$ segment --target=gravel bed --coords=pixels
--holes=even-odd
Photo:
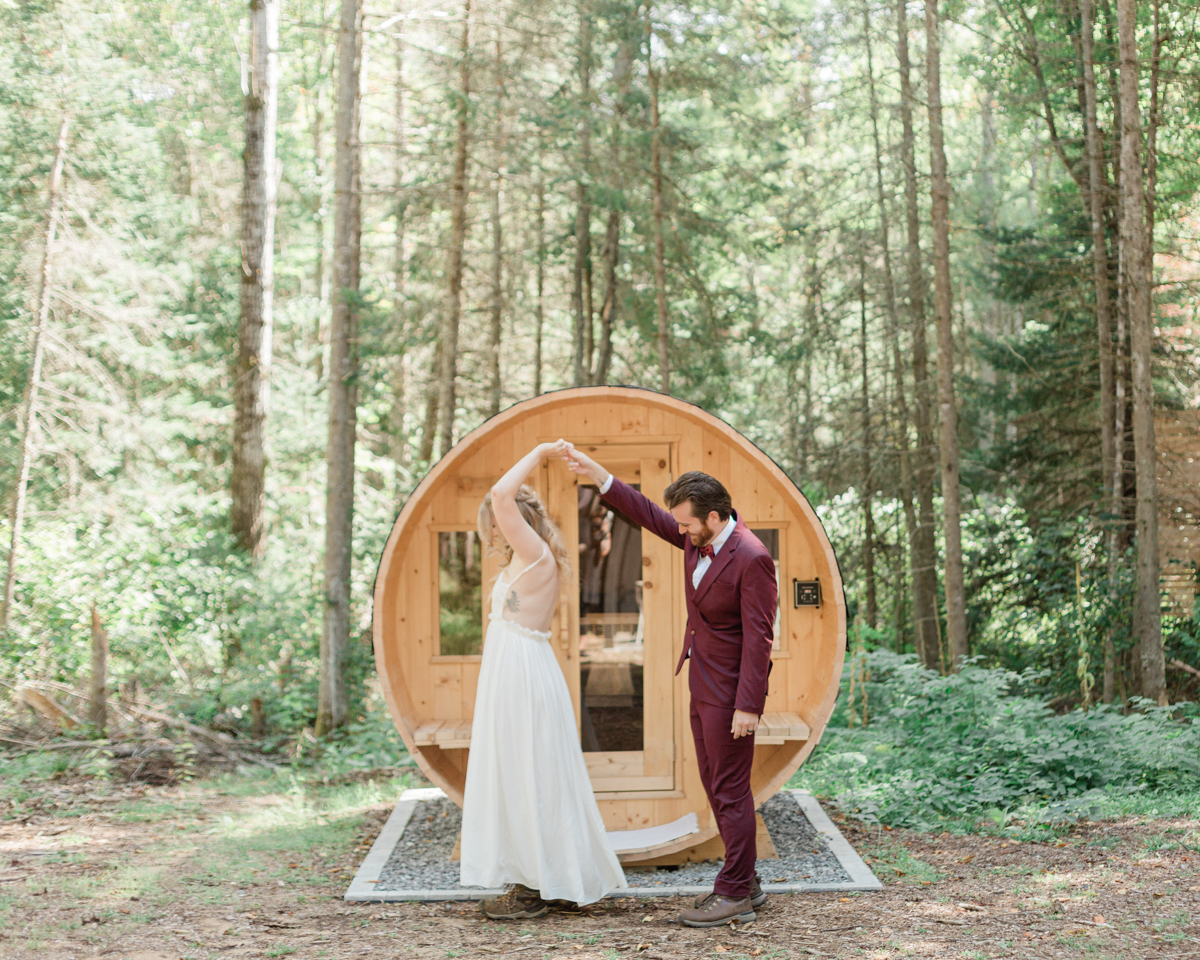
[[[376,889],[380,891],[400,890],[465,889],[459,882],[459,863],[449,860],[461,827],[461,811],[456,804],[447,798],[418,802],[409,821],[381,873]]]
[[[449,798],[418,802],[403,834],[382,871],[375,889],[380,892],[391,891],[468,889],[459,884],[459,864],[449,860],[461,826],[461,811]],[[756,868],[764,883],[815,884],[849,882],[850,878],[824,840],[811,824],[791,794],[781,791],[759,808],[778,853],[778,859],[760,860]],[[723,861],[706,861],[673,868],[627,868],[629,887],[690,886],[711,885]]]

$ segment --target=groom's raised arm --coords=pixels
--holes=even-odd
[[[571,447],[565,457],[572,472],[590,478],[599,488],[603,500],[620,511],[640,526],[676,547],[683,548],[687,537],[680,532],[678,524],[670,513],[627,484],[619,480],[608,471],[585,454]]]
[[[610,477],[611,483],[608,490],[601,494],[603,500],[620,511],[638,524],[674,546],[683,549],[687,535],[680,533],[678,524],[670,513],[624,482],[614,477]]]

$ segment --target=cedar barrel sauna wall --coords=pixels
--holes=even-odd
[[[494,481],[536,443],[561,437],[572,441],[660,504],[664,486],[684,471],[700,468],[726,484],[740,518],[777,545],[781,582],[781,610],[769,694],[756,745],[752,785],[758,806],[781,788],[816,746],[834,705],[845,651],[846,617],[841,581],[833,551],[810,504],[772,461],[731,427],[692,405],[649,391],[614,386],[562,390],[518,404],[475,429],[432,469],[402,509],[385,548],[375,584],[374,647],[381,685],[398,731],[424,773],[461,805],[480,656],[446,655],[439,650],[439,533],[473,531],[479,503]],[[697,772],[688,716],[687,668],[672,676],[686,619],[682,553],[646,533],[641,537],[638,642],[642,688],[644,750],[586,753],[599,806],[609,830],[629,830],[669,823],[689,813],[697,814],[701,833],[645,851],[643,857],[667,854],[712,838],[717,833]],[[580,553],[579,488],[563,462],[551,462],[530,477],[562,530],[572,557]],[[580,722],[581,684],[580,583],[564,583],[551,641],[564,670]],[[821,582],[821,606],[793,606],[792,580]],[[496,557],[482,556],[482,626],[486,626],[491,582],[498,571]]]

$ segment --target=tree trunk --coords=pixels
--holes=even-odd
[[[1114,476],[1115,452],[1115,397],[1112,317],[1105,209],[1107,189],[1104,167],[1104,150],[1097,119],[1097,94],[1094,65],[1094,38],[1091,0],[1080,0],[1082,80],[1085,109],[1086,150],[1088,162],[1088,202],[1091,226],[1093,279],[1099,346],[1101,451],[1102,455],[1102,482],[1111,529],[1120,510],[1119,491]],[[1112,633],[1109,628],[1104,639],[1103,702],[1111,704],[1114,694],[1114,653]],[[1115,591],[1119,561],[1111,531],[1108,544],[1107,571],[1110,595]]]
[[[275,143],[279,74],[278,49],[280,0],[250,0],[251,43],[244,103],[245,148],[243,153],[242,256],[239,339],[234,384],[235,425],[232,449],[231,505],[231,530],[239,547],[257,559],[263,552],[266,456],[266,424],[269,413],[270,375],[272,363],[273,254],[277,180]]]
[[[441,381],[438,373],[441,369],[441,344],[439,339],[434,350],[431,376],[427,389],[425,401],[425,411],[421,442],[418,458],[423,464],[431,463],[438,431],[439,415],[439,403],[441,391]]]
[[[659,102],[659,71],[652,67],[648,70],[651,95],[651,151],[655,253],[655,275],[660,383],[660,392],[670,394],[669,336],[666,294],[665,261],[663,223],[663,199]]]
[[[312,176],[316,190],[315,199],[310,209],[313,217],[315,257],[313,268],[313,282],[321,305],[327,304],[329,295],[329,280],[326,265],[326,216],[324,212],[324,186],[326,182],[326,160],[323,151],[325,113],[322,108],[321,91],[329,19],[326,15],[325,0],[321,0],[320,19],[315,38],[316,63],[312,76],[304,85],[309,88],[313,110],[309,123],[313,159]],[[315,365],[318,380],[324,380],[323,347],[326,333],[323,328],[323,311],[318,311],[314,333],[316,346]]]
[[[91,656],[88,700],[89,698],[88,719],[99,736],[104,736],[107,722],[107,681],[108,635],[104,629],[96,607],[91,605]]]
[[[590,379],[592,383],[607,384],[612,354],[612,338],[618,308],[618,287],[617,268],[620,257],[620,226],[623,210],[614,202],[608,213],[605,244],[603,255],[605,274],[605,293],[601,311],[601,334],[596,368]],[[624,186],[621,159],[622,126],[632,70],[633,50],[629,38],[625,36],[618,47],[613,70],[613,78],[616,88],[610,146],[610,170],[615,193],[623,196]]]
[[[925,279],[921,261],[919,208],[918,203],[913,115],[914,96],[912,88],[905,0],[897,0],[897,51],[901,93],[900,110],[903,130],[902,153],[905,175],[905,199],[907,238],[906,260],[908,299],[912,336],[912,361],[917,442],[913,459],[913,481],[918,510],[917,531],[912,556],[912,572],[915,645],[926,668],[937,669],[940,662],[937,596],[935,525],[933,501],[934,481],[932,414],[932,400],[928,372],[925,301]]]
[[[576,183],[576,199],[575,246],[572,295],[572,309],[575,321],[574,338],[574,386],[582,386],[588,383],[594,355],[591,250],[591,210],[589,193],[590,167],[592,35],[590,0],[583,0],[579,5],[579,63],[580,83],[578,136],[579,144],[579,173]]]
[[[867,338],[867,311],[865,281],[865,261],[861,237],[859,242],[860,298],[860,359],[861,367],[862,491],[861,498],[864,515],[864,534],[862,552],[865,587],[865,611],[866,625],[874,631],[877,624],[877,607],[874,545],[875,537],[872,501],[871,438]]]
[[[25,388],[21,421],[24,428],[18,452],[17,480],[10,509],[10,546],[7,559],[2,608],[0,606],[0,635],[7,630],[15,591],[16,569],[24,521],[27,492],[34,452],[34,440],[37,422],[41,372],[45,346],[45,329],[49,321],[50,298],[49,281],[57,221],[62,202],[61,183],[66,154],[70,121],[67,116],[61,122],[56,141],[54,158],[49,178],[46,218],[43,230],[43,251],[38,280],[37,311],[32,340],[32,355],[29,376]]]
[[[324,592],[325,606],[320,648],[319,697],[315,729],[319,736],[345,724],[348,706],[344,664],[351,623],[350,590],[358,361],[357,335],[360,301],[361,196],[359,154],[359,83],[361,63],[361,0],[342,0],[338,46],[334,234],[334,283],[330,328],[329,409]]]
[[[391,415],[393,459],[396,469],[396,501],[400,502],[404,492],[401,487],[402,469],[408,462],[409,445],[405,422],[407,404],[408,328],[407,278],[408,264],[407,237],[407,200],[404,190],[404,175],[406,138],[405,115],[404,54],[403,21],[401,21],[395,44],[395,142],[393,150],[393,174],[395,235],[392,266],[393,280],[393,323],[397,345],[394,358],[393,395]]]
[[[943,501],[945,554],[944,569],[949,669],[957,669],[968,652],[961,536],[961,515],[957,434],[957,415],[953,375],[954,351],[949,239],[949,192],[944,145],[940,82],[940,32],[938,0],[925,0],[928,103],[931,155],[931,217],[934,237],[935,301],[938,336],[938,398],[941,417],[940,455]]]
[[[441,337],[441,389],[439,403],[441,422],[441,457],[453,447],[456,406],[457,361],[463,275],[463,262],[466,227],[466,174],[468,159],[468,130],[471,72],[471,32],[473,13],[473,0],[464,0],[462,29],[460,41],[460,87],[458,96],[454,163],[451,181],[451,230],[447,271],[447,303]]]
[[[503,301],[503,228],[502,223],[504,196],[505,133],[504,116],[505,102],[504,69],[501,40],[498,35],[495,44],[496,121],[497,127],[496,138],[495,171],[490,199],[490,214],[492,233],[491,291],[490,301],[489,415],[494,416],[500,412],[502,399],[501,356]]]
[[[535,349],[534,364],[534,396],[539,396],[543,391],[543,344],[545,293],[545,263],[547,254],[545,232],[545,214],[546,210],[544,174],[539,166],[537,185],[536,252]]]
[[[251,714],[251,728],[252,736],[256,739],[262,739],[266,734],[266,716],[262,699],[261,697],[255,697],[250,700]]]
[[[1118,272],[1115,320],[1116,334],[1113,346],[1114,360],[1114,459],[1110,486],[1116,511],[1113,519],[1108,553],[1119,561],[1125,554],[1132,540],[1127,480],[1131,474],[1129,459],[1131,448],[1129,441],[1130,416],[1129,389],[1129,335],[1127,282],[1124,253],[1124,243],[1118,234]]]
[[[899,467],[899,484],[907,537],[911,555],[915,552],[917,524],[913,500],[912,479],[908,432],[909,416],[904,380],[900,343],[899,320],[890,246],[890,224],[884,178],[883,149],[879,132],[877,95],[873,72],[873,51],[870,28],[869,8],[864,3],[863,12],[864,38],[867,57],[870,113],[871,118],[876,178],[876,198],[879,211],[880,246],[883,258],[883,277],[889,336],[892,345],[898,418],[897,441]],[[901,635],[900,622],[896,621],[896,636],[898,642]],[[914,606],[913,615],[915,624],[918,613]]]
[[[798,482],[802,481],[809,471],[809,459],[813,428],[812,405],[812,359],[815,345],[818,341],[820,282],[816,244],[813,234],[809,232],[806,238],[805,249],[806,265],[804,323],[804,336],[806,344],[802,361],[802,372],[801,381],[803,425],[800,432],[799,447],[796,464]]]
[[[1152,0],[1153,34],[1150,70],[1150,90],[1146,145],[1146,228],[1152,281],[1155,215],[1157,187],[1157,134],[1161,118],[1162,103],[1167,95],[1161,72],[1161,54],[1164,37],[1161,31],[1159,0]]]
[[[1161,703],[1166,703],[1164,650],[1162,638],[1159,581],[1158,506],[1152,371],[1153,326],[1151,278],[1153,264],[1146,223],[1146,198],[1141,153],[1141,121],[1138,94],[1139,79],[1135,0],[1117,0],[1120,71],[1122,197],[1123,206],[1122,229],[1127,261],[1136,479],[1137,578],[1134,626],[1140,653],[1143,696]]]

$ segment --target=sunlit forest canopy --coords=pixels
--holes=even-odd
[[[912,654],[944,673],[964,656],[1038,676],[1039,692],[1059,704],[1195,697],[1200,645],[1193,600],[1200,549],[1199,224],[1200,8],[1173,0],[927,0],[926,4],[802,0],[690,3],[309,0],[13,1],[0,9],[0,481],[8,580],[0,680],[77,685],[88,671],[95,610],[110,639],[109,687],[173,700],[199,721],[244,729],[258,700],[266,730],[297,731],[317,721],[322,672],[346,679],[317,728],[339,725],[371,700],[371,588],[381,548],[406,497],[448,447],[491,415],[543,391],[607,382],[667,391],[724,419],[769,453],[814,503],[839,554],[854,644]]]

